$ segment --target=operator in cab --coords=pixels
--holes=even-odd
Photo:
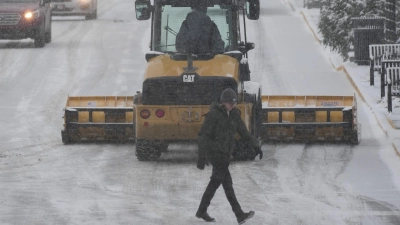
[[[207,6],[203,4],[198,4],[194,7],[191,7],[193,11],[188,14],[185,20],[184,20],[176,37],[176,50],[181,53],[187,53],[189,52],[194,54],[215,53],[223,53],[225,44],[221,37],[220,33],[217,26],[211,19],[207,14]]]

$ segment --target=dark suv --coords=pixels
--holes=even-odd
[[[16,40],[30,38],[34,40],[35,47],[44,47],[45,43],[51,43],[51,11],[50,0],[0,0],[0,39],[7,39]]]

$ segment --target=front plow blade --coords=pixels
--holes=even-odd
[[[96,142],[101,141],[120,142],[131,141],[135,140],[134,127],[134,123],[133,96],[84,96],[79,97],[68,97],[68,98],[64,112],[64,128],[61,132],[63,143],[82,142]]]
[[[355,96],[262,96],[262,122],[260,136],[264,141],[282,141],[305,142],[345,142],[355,144],[359,144],[359,134],[357,122],[357,113],[356,100]]]

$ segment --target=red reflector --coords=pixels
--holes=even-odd
[[[146,122],[144,124],[145,127],[149,126],[149,124],[150,123]]]
[[[150,111],[146,109],[144,109],[140,111],[140,114],[141,118],[146,119],[150,117]]]
[[[165,113],[164,110],[160,109],[159,108],[156,112],[156,116],[159,118],[160,118],[164,117]]]

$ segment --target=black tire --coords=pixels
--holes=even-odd
[[[354,130],[352,134],[351,141],[350,139],[351,144],[356,145],[358,145],[360,143],[361,139],[361,125],[359,124],[357,124],[356,130]]]
[[[248,102],[253,104],[252,111],[252,116],[251,123],[252,121],[251,128],[251,134],[257,139],[259,135],[260,132],[261,122],[262,121],[261,116],[262,105],[261,98],[261,92],[259,89],[259,95],[257,96],[254,94],[248,94],[246,93],[244,97],[244,102]]]
[[[66,145],[71,143],[71,141],[69,137],[68,136],[66,131],[62,130],[61,133],[62,140],[63,144],[64,144]]]
[[[159,148],[156,147],[158,146],[148,140],[138,139],[136,139],[136,156],[139,161],[152,161],[156,160],[161,156],[161,152]]]
[[[37,30],[36,35],[34,39],[34,46],[37,48],[41,48],[45,46],[45,41],[46,37],[45,39],[46,34],[44,20],[43,22],[39,29]]]
[[[167,152],[167,151],[169,144],[168,142],[162,142],[156,146],[157,150],[158,148],[160,152]]]
[[[234,160],[237,161],[247,161],[254,160],[256,156],[256,155],[253,149],[246,143],[239,139],[239,140],[236,141],[233,153],[232,155]]]
[[[96,20],[97,18],[97,9],[93,12],[92,19]]]
[[[45,38],[45,43],[51,43],[52,39],[52,21],[50,18],[50,26],[48,30],[46,31]]]
[[[259,88],[258,95],[255,99],[255,104],[253,108],[255,117],[253,121],[255,122],[254,129],[255,129],[254,136],[256,139],[260,137],[261,132],[262,120],[262,104],[261,91]]]
[[[261,110],[262,106],[261,97],[261,90],[259,90],[259,92],[258,96],[255,94],[250,94],[246,93],[244,97],[244,102],[248,102],[253,104],[252,110],[251,121],[251,128],[250,132],[254,139],[258,140],[260,132],[261,122]],[[256,156],[252,147],[245,143],[239,139],[239,140],[236,141],[235,147],[232,155],[233,155],[234,160],[239,161],[243,161],[254,160]]]
[[[85,19],[88,20],[93,20],[97,19],[97,8],[92,12],[94,13],[91,13],[85,16]]]

